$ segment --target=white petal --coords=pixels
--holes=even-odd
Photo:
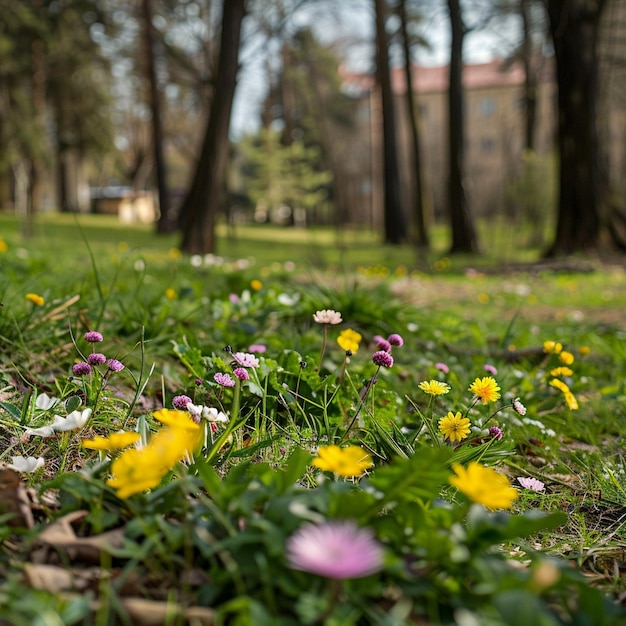
[[[81,411],[76,410],[69,414],[66,418],[56,415],[54,417],[54,422],[52,426],[55,430],[63,432],[81,428],[85,425],[92,411],[91,407]]]
[[[43,426],[35,429],[27,428],[25,430],[25,435],[32,436],[51,437],[55,435],[55,429],[51,426]]]
[[[200,416],[202,413],[204,407],[201,405],[194,405],[193,403],[189,402],[188,402],[186,406],[186,408],[189,413],[194,416]]]
[[[57,398],[48,396],[46,393],[42,393],[37,396],[35,404],[37,408],[44,410],[48,410],[58,404],[61,401]]]
[[[27,457],[19,456],[12,456],[12,463],[8,467],[20,472],[31,473],[44,465],[45,461],[43,457],[36,458],[31,456]]]

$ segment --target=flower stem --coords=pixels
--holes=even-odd
[[[327,343],[328,325],[324,323],[323,330],[323,341],[318,364],[317,370],[318,374],[321,371],[322,363],[326,348]]]
[[[368,396],[370,391],[373,386],[377,381],[377,376],[380,370],[380,366],[378,366],[376,371],[374,375],[370,378],[360,396],[360,400],[355,413],[349,425],[341,439],[340,443],[344,441],[348,435],[359,415],[364,403]]]

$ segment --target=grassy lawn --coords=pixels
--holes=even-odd
[[[434,229],[434,251],[419,260],[412,248],[384,246],[369,232],[302,231],[262,226],[238,227],[234,237],[220,228],[217,255],[190,258],[179,253],[177,236],[163,236],[101,216],[41,215],[33,239],[22,240],[15,218],[0,213],[0,327],[0,555],[0,623],[20,624],[381,624],[483,624],[491,626],[538,624],[623,624],[626,595],[626,460],[623,443],[626,432],[626,272],[624,264],[598,266],[580,258],[553,268],[535,263],[540,252],[512,247],[513,228],[491,223],[481,228],[485,257],[447,258],[445,232]],[[324,545],[335,540],[372,559],[344,559],[354,570],[339,569],[337,561],[303,559],[298,547],[322,554],[309,525],[324,533]],[[329,309],[341,314],[341,323],[316,323],[312,315]],[[114,436],[129,439],[125,451],[108,449]]]
[[[218,253],[228,259],[254,257],[259,265],[289,259],[299,264],[320,267],[338,267],[342,269],[379,264],[392,268],[403,266],[411,268],[429,269],[432,264],[444,257],[448,244],[444,227],[435,226],[431,229],[432,249],[427,259],[417,258],[416,252],[409,246],[385,246],[380,243],[380,235],[367,230],[347,229],[338,233],[328,228],[298,229],[265,225],[241,225],[229,230],[224,223],[218,226]],[[158,254],[178,245],[180,240],[178,235],[154,236],[153,226],[123,224],[114,216],[85,214],[79,215],[49,213],[38,216],[30,247],[36,246],[42,253],[72,254],[64,245],[69,241],[76,242],[72,249],[76,253],[79,242],[85,237],[94,251],[107,250],[123,241],[130,247],[145,254]],[[540,251],[535,248],[524,249],[522,245],[512,246],[510,242],[515,235],[520,242],[529,235],[510,225],[491,222],[481,226],[484,255],[473,260],[483,265],[493,264],[495,258],[502,262],[528,262],[536,259]],[[13,245],[20,244],[19,225],[12,215],[0,213],[0,232],[5,240]],[[449,270],[465,266],[468,259],[455,259]],[[374,263],[371,255],[373,245],[376,250]]]

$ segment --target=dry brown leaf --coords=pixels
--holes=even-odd
[[[109,554],[117,548],[121,548],[123,544],[124,531],[120,528],[91,537],[80,537],[76,535],[73,524],[79,523],[88,515],[88,511],[80,510],[70,513],[57,520],[42,531],[38,537],[38,546],[48,552],[47,548],[52,548],[67,555],[72,561],[77,560],[90,563],[100,564],[102,552]],[[48,556],[44,555],[43,560],[47,560]]]
[[[16,527],[24,527],[30,529],[34,528],[34,521],[29,497],[25,486],[19,473],[10,468],[1,466],[0,469],[0,514],[10,514],[13,516],[6,522],[9,526]]]
[[[24,563],[24,575],[26,584],[33,589],[44,590],[53,593],[57,593],[61,591],[71,590],[74,586],[72,573],[69,569],[53,565]]]

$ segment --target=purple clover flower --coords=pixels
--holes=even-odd
[[[181,410],[186,410],[188,404],[192,402],[192,399],[186,395],[183,394],[175,396],[172,400],[172,404],[176,409]]]
[[[388,352],[383,350],[379,350],[372,355],[372,360],[374,364],[380,367],[385,367],[390,368],[393,366],[394,360],[392,356]]]
[[[387,341],[393,346],[401,347],[404,343],[403,339],[400,335],[396,333],[392,333],[388,338]]]
[[[436,362],[434,366],[435,368],[444,373],[449,373],[449,366],[446,364],[442,362]]]
[[[245,381],[249,379],[249,375],[247,370],[242,367],[241,367],[233,369],[233,374],[241,381]]]
[[[383,566],[383,550],[370,529],[360,528],[350,520],[327,522],[319,525],[307,524],[301,527],[286,541],[286,560],[290,568],[316,574],[326,578],[338,580],[364,577],[379,571]]]
[[[378,349],[382,351],[389,352],[391,351],[392,347],[391,343],[385,339],[381,337],[376,341],[376,342]]]
[[[75,376],[84,376],[90,374],[92,370],[91,366],[85,362],[80,362],[73,365],[72,370]]]
[[[105,355],[101,353],[92,353],[88,355],[87,360],[88,363],[93,366],[104,364],[107,360]]]
[[[502,431],[499,427],[495,426],[492,426],[489,430],[490,435],[498,441],[502,439],[503,435]]]
[[[94,343],[102,342],[103,340],[103,336],[100,332],[92,330],[88,331],[84,334],[84,338],[87,342]]]
[[[203,379],[198,377],[196,379],[195,377],[195,382],[196,386],[201,386],[203,383]]]
[[[214,381],[222,386],[227,387],[235,387],[236,381],[227,373],[219,372],[214,375]]]
[[[108,359],[107,363],[109,370],[113,371],[114,372],[118,372],[124,369],[125,367],[119,360],[115,359]]]
[[[247,350],[251,353],[264,353],[266,350],[266,346],[262,344],[251,344]]]
[[[482,367],[485,371],[493,376],[497,375],[497,368],[494,366],[490,364],[486,364]]]

